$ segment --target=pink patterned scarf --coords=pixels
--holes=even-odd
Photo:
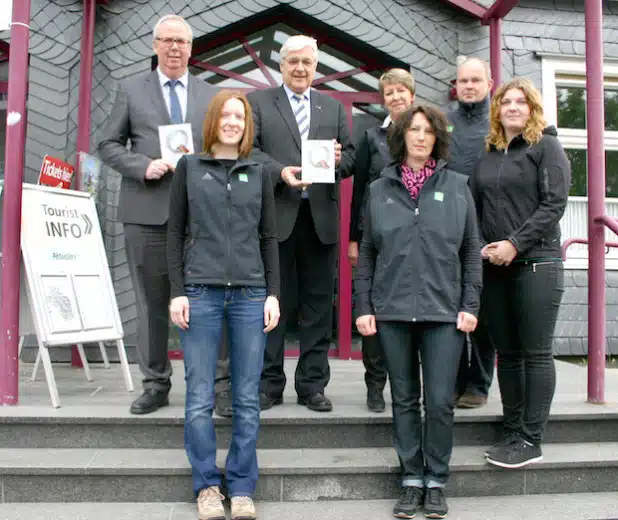
[[[416,200],[421,189],[426,180],[435,172],[436,162],[433,158],[429,158],[425,164],[420,170],[415,172],[410,166],[405,163],[401,165],[402,176],[402,181],[413,199]]]

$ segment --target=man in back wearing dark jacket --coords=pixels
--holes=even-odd
[[[476,160],[483,147],[489,126],[489,100],[492,83],[488,62],[469,56],[458,65],[456,82],[457,100],[456,107],[448,112],[448,117],[451,127],[451,143],[449,149],[449,169],[469,176],[473,173]],[[477,329],[470,335],[469,348],[463,348],[457,380],[455,398],[458,408],[474,408],[484,405],[487,401],[488,391],[493,378],[495,359],[495,350],[484,324],[481,310]]]

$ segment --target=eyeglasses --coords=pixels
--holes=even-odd
[[[163,38],[157,37],[154,39],[158,41],[166,48],[171,48],[175,42],[179,48],[184,49],[191,45],[192,41],[187,39],[181,38],[175,38],[167,37]]]
[[[285,61],[292,67],[297,67],[301,62],[304,67],[309,68],[313,67],[316,62],[313,59],[307,58],[302,59],[294,57],[292,58],[285,58]]]

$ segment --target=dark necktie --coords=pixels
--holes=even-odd
[[[172,124],[179,124],[183,123],[183,118],[182,111],[179,99],[175,87],[181,82],[178,80],[170,80],[165,84],[169,85],[170,95],[170,118]]]
[[[306,111],[305,105],[301,96],[295,94],[293,97],[297,103],[297,105],[294,111],[295,116],[301,138],[301,139],[305,139],[307,136],[309,128],[308,121],[308,115]]]

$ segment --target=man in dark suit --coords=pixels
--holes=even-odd
[[[158,69],[145,76],[134,79],[119,87],[114,105],[98,147],[99,155],[106,164],[121,174],[120,217],[124,224],[127,256],[136,298],[138,326],[137,331],[137,351],[143,376],[144,393],[131,404],[130,412],[136,414],[146,414],[168,404],[168,394],[171,387],[170,378],[172,371],[167,352],[169,326],[168,309],[170,294],[166,257],[166,228],[169,206],[169,192],[175,165],[162,159],[158,128],[163,125],[183,123],[191,123],[194,148],[197,153],[202,149],[202,126],[206,111],[215,89],[188,73],[188,61],[191,54],[192,36],[191,28],[183,18],[175,15],[168,15],[159,20],[153,29],[153,49],[158,59]]]
[[[277,213],[281,284],[281,319],[278,327],[269,333],[262,372],[261,406],[264,410],[281,403],[286,379],[284,372],[284,339],[288,323],[296,319],[295,309],[298,302],[298,315],[300,354],[295,375],[295,387],[299,403],[315,411],[331,411],[333,403],[323,394],[330,377],[328,358],[332,329],[332,319],[339,222],[338,200],[339,196],[338,179],[352,175],[354,152],[344,108],[341,103],[311,88],[318,61],[317,45],[315,39],[305,36],[292,36],[282,46],[280,67],[284,84],[280,87],[254,92],[249,95],[256,127],[254,147],[256,159],[263,161],[273,181]],[[333,184],[309,184],[300,180],[302,142],[306,139],[335,140],[335,160],[338,181]],[[297,287],[297,300],[294,294],[293,287]]]

